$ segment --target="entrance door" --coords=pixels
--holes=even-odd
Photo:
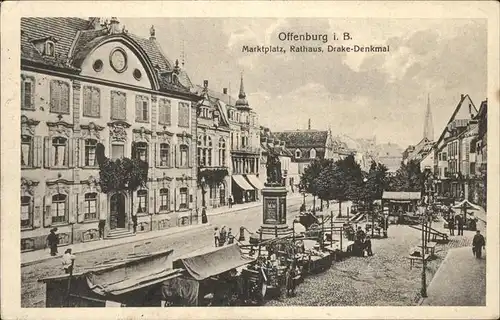
[[[219,203],[221,206],[226,204],[225,201],[226,203],[225,190],[223,186],[219,189]]]
[[[118,193],[111,196],[110,203],[110,229],[125,228],[125,197],[122,193]]]

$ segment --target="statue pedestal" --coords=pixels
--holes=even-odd
[[[278,237],[292,236],[293,230],[287,224],[286,218],[287,211],[286,196],[288,192],[285,187],[280,184],[265,184],[265,188],[261,190],[263,205],[263,223],[257,233],[257,234],[250,237],[250,243],[255,244],[261,240],[266,240]]]

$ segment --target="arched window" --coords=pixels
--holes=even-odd
[[[140,143],[136,143],[135,148],[135,154],[136,158],[142,161],[147,162],[148,160],[148,147],[147,143],[143,142],[138,142]]]
[[[86,139],[85,142],[85,166],[96,166],[96,152],[97,140],[93,139]]]
[[[309,153],[309,157],[312,159],[316,158],[316,151],[315,149],[311,149]]]
[[[295,152],[295,158],[301,158],[301,150],[300,149],[296,149]]]
[[[96,220],[97,218],[97,193],[86,193],[84,197],[84,220]]]
[[[162,212],[166,211],[170,211],[169,203],[169,191],[167,188],[163,188],[162,190],[161,188],[159,192],[160,196],[160,206],[159,211]]]
[[[26,135],[22,135],[21,138],[21,166],[24,167],[29,167],[33,166],[33,141],[32,137]]]
[[[52,204],[51,209],[52,219],[52,223],[63,223],[67,221],[67,196],[63,194],[57,194],[52,196]]]
[[[21,199],[21,228],[28,228],[32,226],[32,218],[33,214],[31,202],[31,197],[29,196],[22,196]]]
[[[198,165],[201,166],[205,166],[205,161],[203,153],[203,136],[199,135],[201,136],[198,136],[197,147],[197,155]]]
[[[160,166],[169,166],[169,162],[170,148],[169,144],[165,143],[161,143],[160,146]]]
[[[180,153],[180,166],[183,167],[187,167],[188,165],[189,149],[187,145],[182,145],[179,147]]]
[[[46,41],[45,46],[45,55],[48,56],[53,57],[55,54],[55,46],[54,42],[50,41]]]
[[[59,167],[67,165],[68,162],[67,157],[67,139],[62,137],[56,137],[52,139],[53,162],[53,166],[59,166]]]
[[[147,197],[148,193],[147,190],[138,190],[137,193],[137,202],[138,200],[137,209],[137,213],[147,213]]]
[[[226,166],[226,144],[225,139],[221,137],[219,140],[219,165],[222,166]]]

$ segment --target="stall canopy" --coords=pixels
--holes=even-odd
[[[464,200],[460,202],[452,207],[454,209],[463,209],[464,207],[469,210],[476,210],[481,211],[483,210],[481,207],[474,204],[467,200]]]
[[[178,268],[185,268],[194,279],[199,281],[228,271],[249,263],[255,260],[255,259],[244,256],[240,248],[237,244],[219,247],[209,251],[201,252],[198,254],[187,256],[174,261],[173,267]]]
[[[241,189],[246,190],[254,190],[254,189],[246,180],[242,175],[232,175],[232,177],[235,182]]]
[[[249,180],[250,184],[254,186],[256,190],[257,189],[260,190],[264,188],[264,184],[256,177],[258,176],[252,175],[246,175],[247,179]]]
[[[386,200],[407,201],[416,200],[420,200],[421,196],[421,192],[400,192],[384,191],[383,194],[382,199]]]

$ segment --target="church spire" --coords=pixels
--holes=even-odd
[[[235,104],[237,108],[238,107],[249,108],[249,105],[247,100],[246,99],[246,94],[244,88],[243,78],[243,74],[242,72],[241,77],[240,88],[238,98],[239,98],[236,102]]]
[[[426,138],[430,141],[434,141],[434,132],[432,116],[430,104],[430,95],[428,94],[427,108],[426,110],[424,126],[424,138]]]

